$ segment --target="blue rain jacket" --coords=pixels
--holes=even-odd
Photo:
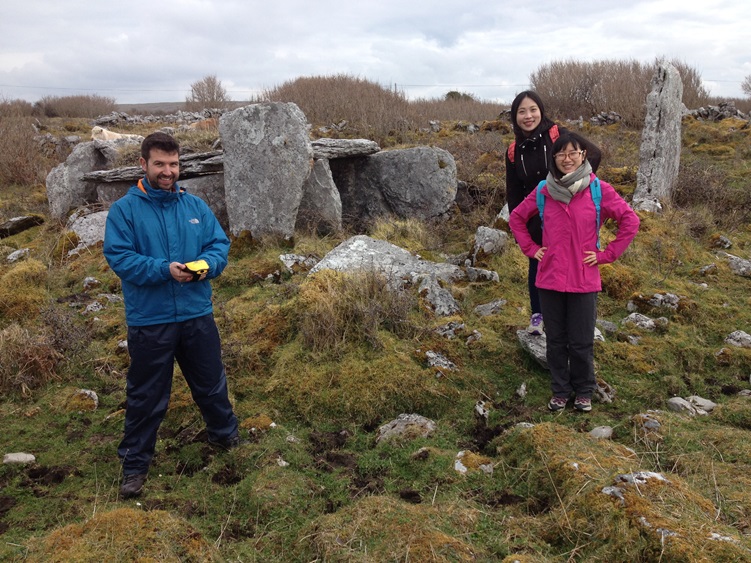
[[[230,242],[207,204],[201,199],[176,186],[175,193],[152,188],[144,177],[111,207],[107,216],[104,243],[104,255],[110,267],[121,278],[127,326],[146,326],[158,324],[180,322],[212,313],[211,286],[209,280],[219,275],[227,265]],[[210,265],[205,280],[180,284],[172,278],[169,269],[170,262],[184,263],[202,258]]]

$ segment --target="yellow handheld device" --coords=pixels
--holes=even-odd
[[[202,260],[198,260],[185,263],[185,266],[187,270],[194,274],[195,279],[208,272],[209,266],[206,261],[201,259]]]

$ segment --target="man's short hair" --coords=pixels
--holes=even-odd
[[[173,153],[179,153],[179,144],[170,134],[158,131],[149,135],[142,141],[141,148],[141,157],[148,163],[150,155],[152,149],[156,149],[170,154]]]

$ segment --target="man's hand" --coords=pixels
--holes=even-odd
[[[186,268],[185,264],[177,262],[171,262],[170,265],[170,272],[173,278],[177,281],[181,283],[186,283],[194,281],[194,274]],[[205,279],[206,274],[202,274],[196,281],[200,281]]]

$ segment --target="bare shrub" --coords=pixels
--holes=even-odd
[[[35,108],[41,112],[45,117],[67,117],[72,118],[76,117],[89,118],[93,118],[116,111],[116,101],[114,98],[106,97],[94,94],[95,95],[51,96],[45,96],[35,104]]]
[[[47,159],[43,156],[38,143],[35,139],[36,132],[33,126],[33,118],[21,115],[0,116],[0,184],[5,185],[13,184],[24,185],[31,185],[43,181],[46,175],[48,164]]]
[[[372,349],[379,350],[383,347],[379,334],[379,330],[387,330],[402,337],[407,337],[418,330],[408,320],[409,313],[416,305],[416,297],[409,292],[390,287],[384,277],[373,271],[351,274],[329,271],[324,271],[310,278],[300,289],[301,310],[300,331],[305,346],[315,351],[338,351],[348,344],[368,344]]]
[[[383,146],[405,141],[404,134],[428,126],[430,120],[478,120],[495,119],[504,107],[500,104],[479,101],[467,96],[447,96],[443,99],[408,101],[403,92],[386,88],[375,82],[345,74],[338,75],[302,77],[265,91],[261,97],[265,101],[293,102],[301,109],[313,125],[337,125],[346,122],[346,128],[340,128],[347,134],[361,136],[375,140]]]
[[[33,105],[26,101],[18,99],[11,100],[1,99],[0,102],[0,119],[11,117],[29,117],[33,115],[35,111]]]
[[[209,75],[191,84],[191,93],[186,99],[185,105],[188,111],[200,111],[204,109],[221,109],[227,107],[230,100],[226,90],[216,75]]]
[[[0,392],[6,395],[20,394],[25,397],[29,396],[32,390],[40,387],[55,377],[55,368],[62,359],[62,355],[52,346],[44,336],[36,335],[16,324],[12,324],[6,328],[0,331]]]
[[[614,111],[621,115],[626,126],[640,127],[643,123],[645,112],[645,101],[651,87],[651,80],[663,59],[656,59],[651,65],[635,61],[606,60],[586,62],[569,59],[544,64],[529,76],[531,85],[545,100],[550,114],[562,118],[589,117],[602,111]],[[670,60],[671,64],[676,67],[683,83],[683,102],[689,109],[707,103],[709,96],[703,85],[698,71],[680,60]]]

